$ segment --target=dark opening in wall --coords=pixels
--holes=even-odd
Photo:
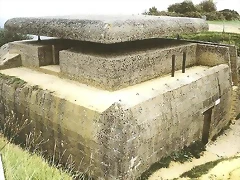
[[[202,136],[202,142],[205,144],[207,144],[209,139],[209,134],[211,121],[212,111],[213,107],[210,108],[206,111],[203,113],[204,117],[203,127]]]

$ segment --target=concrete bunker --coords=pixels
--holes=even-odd
[[[3,123],[9,111],[13,110],[16,116],[32,119],[33,123],[23,134],[30,132],[34,129],[38,135],[42,132],[41,137],[48,140],[41,148],[47,150],[50,157],[55,153],[61,157],[64,163],[70,155],[74,160],[77,168],[89,167],[92,175],[100,179],[133,179],[139,176],[154,163],[173,152],[187,146],[194,141],[202,140],[207,142],[227,125],[230,120],[232,85],[238,86],[237,63],[237,54],[234,46],[177,40],[164,39],[164,37],[185,33],[200,32],[208,29],[206,22],[201,19],[142,16],[133,16],[113,17],[109,16],[95,17],[81,17],[35,18],[14,18],[6,22],[5,26],[8,30],[30,34],[58,37],[58,39],[35,41],[14,42],[9,44],[8,53],[21,55],[20,63],[14,63],[7,67],[2,64],[0,73],[5,76],[0,78],[1,92],[0,106],[1,118],[1,123]],[[16,77],[26,82],[23,87],[15,83],[7,83],[8,76]],[[81,161],[81,167],[77,166]]]

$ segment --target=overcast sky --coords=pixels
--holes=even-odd
[[[15,17],[36,16],[62,15],[77,14],[140,14],[152,6],[156,6],[160,10],[166,10],[169,5],[177,2],[181,2],[184,0],[0,0],[0,22],[4,21],[9,18]],[[240,0],[215,0],[218,10],[227,8],[236,10],[236,11],[240,12]],[[202,0],[193,0],[194,3],[198,3]]]

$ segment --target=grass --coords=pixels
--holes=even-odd
[[[222,25],[223,23],[227,25],[233,25],[236,26],[234,25],[238,26],[236,25],[240,26],[240,21],[236,21],[238,20],[234,21],[206,21],[210,24]]]
[[[34,180],[67,180],[71,180],[72,178],[71,176],[62,170],[49,165],[42,157],[36,154],[31,154],[27,151],[22,149],[18,146],[12,144],[5,138],[1,135],[0,136],[0,148],[2,149],[0,152],[2,155],[3,166],[4,168],[6,180],[27,180],[25,179]]]
[[[232,33],[213,32],[212,32],[202,32],[204,33],[195,34],[183,35],[180,37],[184,39],[195,40],[204,41],[218,43],[228,44],[235,45],[238,47],[238,54],[240,57],[240,34]]]
[[[198,178],[205,174],[206,174],[217,165],[221,162],[226,161],[227,159],[227,161],[239,158],[240,157],[233,157],[229,158],[224,158],[217,160],[206,163],[195,167],[191,169],[191,170],[184,173],[179,177],[187,177],[193,179]]]

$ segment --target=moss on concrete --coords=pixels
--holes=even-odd
[[[0,73],[0,79],[8,80],[5,82],[9,85],[14,84],[14,85],[18,85],[19,87],[23,87],[26,83],[27,85],[27,82],[19,78],[12,76],[10,76]]]

